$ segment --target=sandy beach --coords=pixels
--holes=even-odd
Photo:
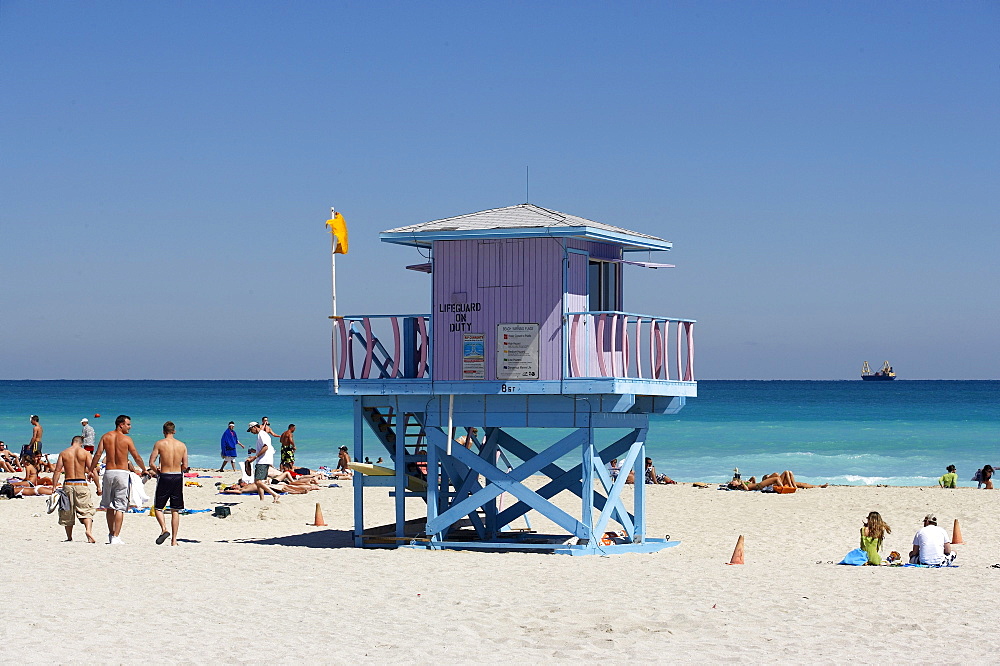
[[[213,482],[233,480],[232,472],[185,491],[190,509],[234,502],[230,518],[196,514],[182,517],[179,547],[156,545],[157,523],[146,515],[128,514],[123,531],[125,547],[86,544],[81,525],[70,544],[42,497],[0,501],[0,556],[6,564],[8,600],[0,614],[5,662],[262,662],[282,658],[335,663],[367,658],[379,662],[496,662],[517,659],[552,662],[596,658],[677,661],[783,658],[825,662],[906,660],[954,663],[993,657],[989,636],[1000,615],[984,592],[1000,573],[989,566],[1000,560],[1000,496],[988,491],[890,487],[831,487],[782,495],[697,489],[688,484],[648,487],[650,535],[680,539],[682,545],[651,555],[600,557],[351,548],[351,482],[273,503],[250,496],[217,496]],[[937,569],[834,566],[856,543],[862,518],[876,509],[894,529],[883,550],[906,552],[924,514],[934,511],[948,531],[958,517],[966,544],[957,546],[959,568]],[[372,520],[389,521],[392,508],[385,489],[369,489]],[[746,539],[746,565],[727,566],[739,534]],[[328,528],[310,527],[316,502],[321,503]],[[97,515],[94,531],[100,542],[107,537],[102,513]]]

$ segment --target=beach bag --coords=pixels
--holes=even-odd
[[[839,564],[845,565],[860,566],[868,564],[868,554],[862,549],[858,548],[849,552]]]

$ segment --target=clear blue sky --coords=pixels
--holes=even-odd
[[[808,2],[709,3],[507,2],[41,2],[0,0],[0,378],[329,378],[329,240],[322,227],[332,204],[344,213],[351,231],[351,253],[337,262],[342,314],[429,311],[427,276],[402,269],[420,260],[414,250],[378,243],[379,230],[525,201],[524,166],[530,165],[532,203],[661,236],[674,242],[673,270],[627,270],[627,310],[697,319],[698,378],[855,378],[862,362],[890,359],[903,378],[1000,378],[1000,298],[1000,3]]]

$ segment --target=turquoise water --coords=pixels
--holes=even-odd
[[[932,485],[950,463],[956,465],[965,486],[976,469],[987,463],[1000,468],[1000,381],[901,381],[874,384],[857,381],[699,381],[699,394],[677,416],[653,417],[647,451],[659,469],[680,481],[725,481],[738,466],[745,477],[791,468],[801,480],[818,483],[916,485]],[[164,420],[175,421],[179,437],[189,444],[193,466],[219,465],[219,439],[229,420],[235,420],[243,443],[256,441],[245,432],[247,422],[268,416],[276,432],[295,422],[299,462],[312,467],[335,462],[338,445],[351,445],[353,434],[351,399],[331,396],[327,381],[0,381],[0,438],[16,451],[30,439],[29,414],[39,414],[45,431],[44,448],[48,453],[62,449],[79,430],[79,419],[87,415],[99,434],[113,428],[114,417],[121,412],[133,417],[132,434],[141,453],[147,456]],[[375,441],[366,442],[371,459],[386,455]]]

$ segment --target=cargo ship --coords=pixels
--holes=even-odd
[[[867,361],[864,361],[863,365],[861,378],[865,381],[888,381],[895,380],[896,376],[888,361],[885,361],[882,369],[876,372],[872,372]]]

